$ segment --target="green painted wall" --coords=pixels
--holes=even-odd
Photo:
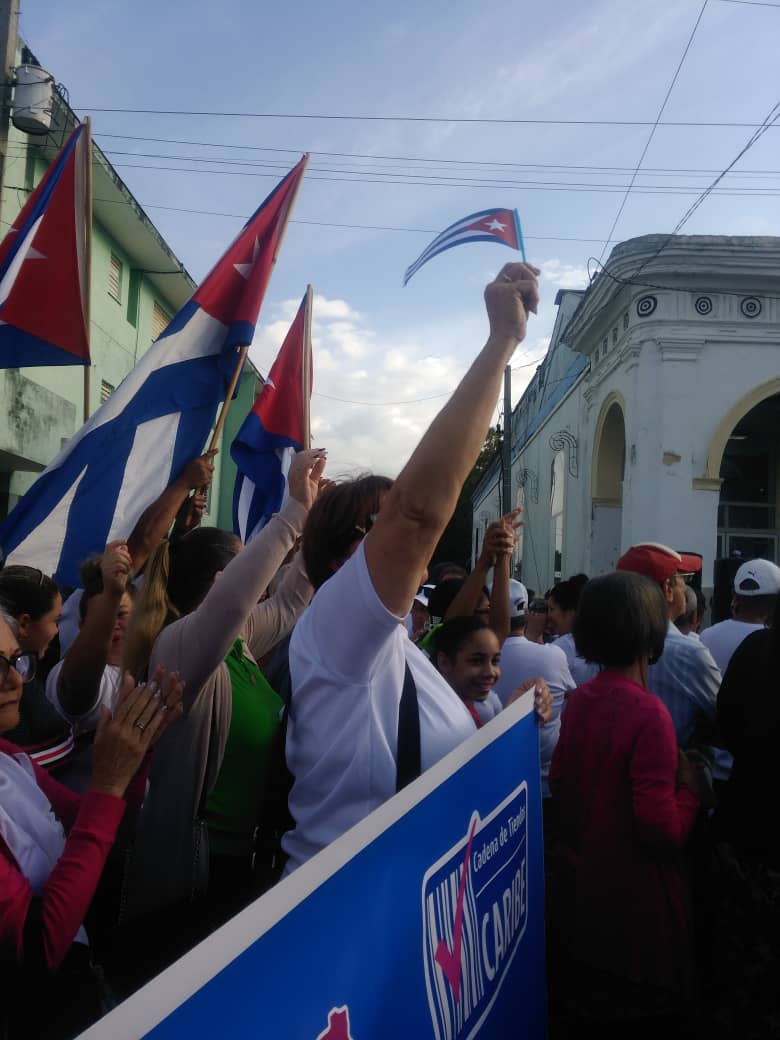
[[[80,366],[0,370],[0,519],[6,514],[81,425],[83,420],[84,371]],[[140,270],[141,265],[96,218],[93,222],[91,282],[91,325],[90,414],[100,406],[102,382],[117,387],[152,343],[152,315],[156,303],[171,317],[178,309]],[[215,480],[204,522],[232,529],[232,495],[236,469],[229,457],[229,445],[253,402],[258,380],[253,368],[247,367],[232,405],[215,463]],[[29,137],[10,125],[8,157],[0,197],[0,222],[3,232],[13,223],[30,192],[45,172],[46,165],[37,155]],[[118,300],[109,291],[110,260],[112,253],[122,262],[121,283]],[[177,283],[179,300],[184,287],[191,289],[186,272],[177,270],[170,278]],[[139,240],[152,231],[137,219]],[[171,252],[171,267],[180,266]]]

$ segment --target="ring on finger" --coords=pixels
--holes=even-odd
[[[137,720],[135,720],[137,721],[133,724],[135,729],[136,728],[140,730],[139,731],[143,732],[146,728],[146,724],[143,723]]]

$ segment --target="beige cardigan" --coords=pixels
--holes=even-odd
[[[156,640],[151,657],[150,672],[158,665],[177,671],[184,682],[184,717],[168,730],[155,749],[147,797],[140,814],[134,847],[128,864],[123,904],[123,920],[189,899],[205,890],[209,873],[206,828],[198,825],[198,811],[212,790],[221,767],[231,720],[232,700],[229,672],[224,660],[236,637],[243,637],[249,656],[260,658],[289,633],[313,594],[299,556],[289,569],[272,597],[257,603],[301,533],[307,510],[296,501],[290,499],[216,580],[203,602],[194,612],[166,627]]]

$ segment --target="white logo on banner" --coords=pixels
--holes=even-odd
[[[436,1040],[469,1040],[477,1034],[493,1005],[518,948],[527,923],[528,891],[527,786],[524,781],[483,821],[476,811],[472,814],[466,834],[427,871],[422,884],[424,961],[429,1004]]]

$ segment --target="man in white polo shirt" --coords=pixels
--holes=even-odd
[[[529,641],[522,633],[525,627],[528,592],[520,582],[515,582],[523,592],[511,596],[512,615],[510,636],[505,640],[501,650],[501,674],[493,689],[505,707],[513,692],[525,681],[531,678],[540,677],[546,681],[552,695],[552,712],[550,720],[540,732],[540,758],[543,798],[550,797],[548,778],[550,764],[560,731],[560,718],[567,696],[577,687],[571,675],[565,653],[553,644],[542,644]]]
[[[767,627],[772,621],[780,592],[780,567],[765,559],[755,559],[742,564],[735,574],[731,608],[733,617],[710,627],[701,634],[701,640],[710,651],[718,666],[724,674],[734,652],[744,639],[753,632]]]

